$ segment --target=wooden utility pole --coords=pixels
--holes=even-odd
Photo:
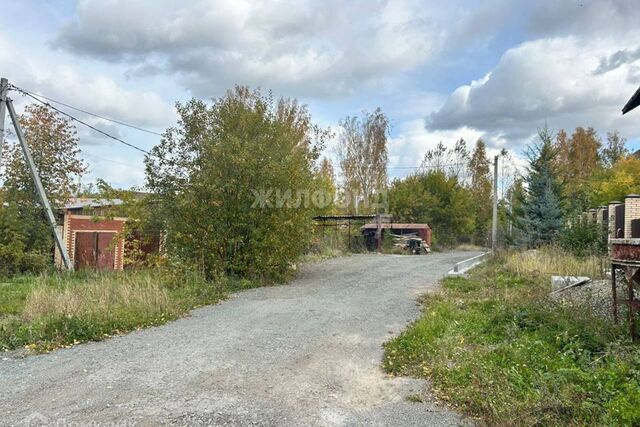
[[[73,267],[66,248],[57,228],[57,223],[34,162],[30,151],[19,123],[18,118],[12,103],[11,99],[6,98],[6,89],[5,94],[4,99],[0,99],[2,105],[1,109],[7,108],[16,133],[17,137],[22,149],[30,174],[35,186],[37,195],[40,202],[45,211],[46,216],[53,233],[56,245],[61,255],[64,265],[69,271],[73,271]],[[5,88],[8,81],[4,78],[0,80],[0,85],[5,84]]]
[[[497,154],[494,158],[494,169],[493,192],[493,203],[492,226],[492,252],[496,253],[497,247],[497,227],[498,193],[498,160],[499,156]]]

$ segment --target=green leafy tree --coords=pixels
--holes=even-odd
[[[0,250],[4,255],[6,273],[40,269],[43,265],[42,260],[52,261],[53,245],[52,231],[44,216],[44,211],[37,198],[35,188],[20,145],[14,141],[7,141],[4,147],[3,157],[4,169],[1,176],[3,182],[2,193],[3,206],[0,216]],[[77,189],[79,180],[86,170],[86,166],[79,157],[80,151],[75,128],[69,120],[48,107],[39,105],[28,105],[19,119],[26,141],[31,150],[34,162],[51,205],[55,208],[63,205]],[[12,252],[15,265],[9,259]],[[29,267],[29,260],[33,261],[33,268]],[[14,252],[22,252],[23,256]]]
[[[331,161],[327,157],[323,157],[317,169],[316,175],[317,184],[315,188],[325,196],[320,204],[319,195],[314,206],[316,215],[327,215],[335,212],[336,208],[334,203],[337,193],[337,187],[335,181],[335,175],[333,165]]]
[[[593,128],[577,127],[570,137],[562,129],[556,136],[556,151],[557,173],[563,185],[564,197],[568,204],[567,209],[573,212],[580,212],[589,207],[590,203],[590,197],[589,184],[591,177],[602,169],[602,160],[600,154],[602,143],[596,132]]]
[[[640,159],[633,156],[626,156],[619,160],[609,169],[594,177],[591,182],[592,198],[592,206],[596,206],[603,205],[615,200],[622,201],[629,194],[636,193],[640,193]]]
[[[196,265],[209,278],[224,274],[259,280],[276,281],[284,279],[307,246],[311,233],[315,179],[314,168],[320,151],[328,133],[313,125],[308,110],[293,100],[283,99],[275,101],[270,97],[244,87],[237,87],[210,105],[196,99],[176,105],[180,118],[177,126],[168,130],[160,142],[146,159],[147,185],[153,193],[153,202],[166,234],[166,245],[169,256]]]
[[[479,139],[476,143],[475,147],[471,155],[468,166],[470,177],[470,187],[472,195],[476,203],[475,212],[476,214],[474,236],[474,240],[476,244],[484,245],[488,242],[492,216],[492,187],[490,163],[486,153],[486,145],[483,140]]]
[[[562,206],[562,189],[557,170],[557,150],[553,143],[551,134],[546,125],[539,133],[539,143],[529,147],[528,158],[528,173],[525,179],[526,185],[526,195],[523,205],[523,218],[518,223],[523,229],[524,243],[530,247],[536,247],[553,242],[557,237],[563,225],[564,212]]]
[[[446,246],[450,246],[468,237],[472,232],[474,227],[475,205],[472,194],[468,188],[462,187],[455,176],[449,176],[440,170],[433,170],[428,172],[415,174],[401,180],[397,179],[393,181],[389,191],[389,200],[390,210],[395,220],[403,222],[426,223],[432,228],[434,241]]]

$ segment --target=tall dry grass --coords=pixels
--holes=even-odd
[[[81,284],[71,283],[64,283],[60,286],[36,286],[33,292],[28,296],[22,314],[22,320],[27,321],[32,321],[41,317],[54,316],[75,317],[90,316],[104,316],[122,309],[134,310],[145,315],[151,315],[168,312],[172,307],[168,293],[149,275],[118,276],[114,274],[108,275],[96,275],[93,280]]]
[[[595,256],[577,257],[566,251],[555,247],[547,247],[539,249],[520,252],[507,252],[502,255],[502,259],[506,268],[515,273],[521,275],[541,275],[545,276],[558,275],[585,276],[593,278],[600,278],[604,277],[604,273],[603,268],[606,264],[604,258]]]

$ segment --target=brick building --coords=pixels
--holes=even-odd
[[[109,216],[109,211],[123,202],[119,199],[104,200],[76,198],[67,203],[62,212],[62,225],[58,228],[75,269],[81,269],[85,268],[122,270],[124,266],[125,239],[122,234],[126,218]],[[62,265],[60,253],[56,250],[55,259],[58,266]]]

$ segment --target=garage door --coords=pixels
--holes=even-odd
[[[75,256],[74,263],[77,270],[85,268],[102,269],[114,269],[115,261],[115,254],[112,246],[112,242],[117,233],[113,232],[76,232],[75,241]]]

